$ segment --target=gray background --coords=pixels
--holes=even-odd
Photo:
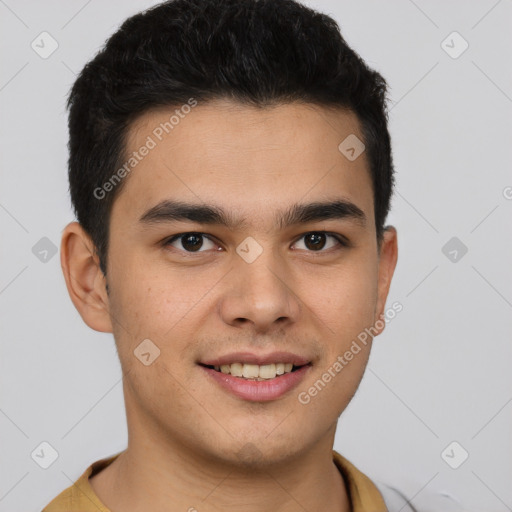
[[[403,309],[376,340],[364,381],[339,423],[335,447],[372,478],[395,485],[417,506],[427,503],[435,493],[449,493],[468,510],[491,512],[512,510],[512,401],[511,370],[512,295],[511,244],[512,181],[511,166],[512,71],[509,63],[512,50],[512,1],[336,1],[318,0],[307,4],[335,16],[348,43],[389,81],[391,97],[390,121],[398,186],[389,220],[399,232],[399,262],[387,305],[399,300]],[[0,221],[2,232],[0,279],[1,336],[0,381],[0,511],[36,512],[79,477],[91,462],[123,450],[127,441],[120,368],[112,336],[91,331],[81,320],[68,297],[57,254],[41,252],[52,243],[58,248],[62,229],[73,218],[67,192],[67,135],[65,98],[76,74],[126,17],[155,3],[134,0],[0,1],[1,65],[0,69],[1,147]],[[48,59],[41,58],[30,46],[46,30],[60,45]],[[45,471],[30,456],[46,440],[58,453],[58,459]],[[470,457],[455,470],[440,455],[453,440],[461,445],[448,452],[451,464],[459,463],[464,449]],[[470,46],[460,56],[463,40],[449,36],[455,30]],[[441,250],[453,236],[457,245]],[[462,257],[461,244],[468,248]]]

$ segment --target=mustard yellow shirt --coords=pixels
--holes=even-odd
[[[76,482],[61,493],[44,508],[42,512],[111,512],[108,508],[102,503],[94,492],[89,482],[89,478],[96,474],[106,467],[118,457],[119,453],[113,456],[99,460],[90,465]],[[333,459],[345,481],[351,505],[352,512],[389,512],[378,489],[370,479],[340,454],[333,450]]]

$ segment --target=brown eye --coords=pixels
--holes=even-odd
[[[306,249],[311,252],[327,252],[327,250],[323,251],[322,249],[330,249],[337,246],[348,246],[344,240],[341,236],[327,233],[321,231],[319,232],[311,232],[304,235],[302,237],[299,241],[304,240],[304,245]],[[334,243],[328,244],[329,239],[334,240]]]
[[[205,252],[200,250],[205,244],[205,240],[211,244],[211,245],[215,246],[211,240],[203,234],[195,232],[191,232],[174,236],[165,243],[166,246],[170,245],[179,250],[183,250],[186,252]]]
[[[305,239],[305,244],[307,248],[313,250],[317,250],[321,249],[325,246],[326,240],[326,235],[323,233],[310,233],[304,237]]]

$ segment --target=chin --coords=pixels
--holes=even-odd
[[[277,443],[275,439],[273,443],[269,438],[265,438],[265,434],[257,439],[244,441],[240,440],[237,446],[233,446],[231,450],[222,452],[222,457],[227,464],[238,466],[240,469],[257,470],[265,471],[282,463],[286,463],[300,451],[301,447],[294,441]],[[229,452],[229,460],[225,459]]]

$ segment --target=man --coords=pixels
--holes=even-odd
[[[68,511],[281,511],[387,511],[385,500],[373,482],[333,448],[337,420],[356,392],[368,360],[373,338],[384,330],[387,297],[397,258],[396,229],[385,225],[393,186],[393,167],[386,112],[386,82],[346,45],[334,20],[290,0],[174,0],[128,19],[76,79],[69,98],[69,176],[71,197],[78,221],[67,225],[62,235],[61,262],[70,297],[86,324],[99,332],[112,332],[121,362],[129,438],[127,450],[91,464],[79,480],[44,508],[45,512]]]

